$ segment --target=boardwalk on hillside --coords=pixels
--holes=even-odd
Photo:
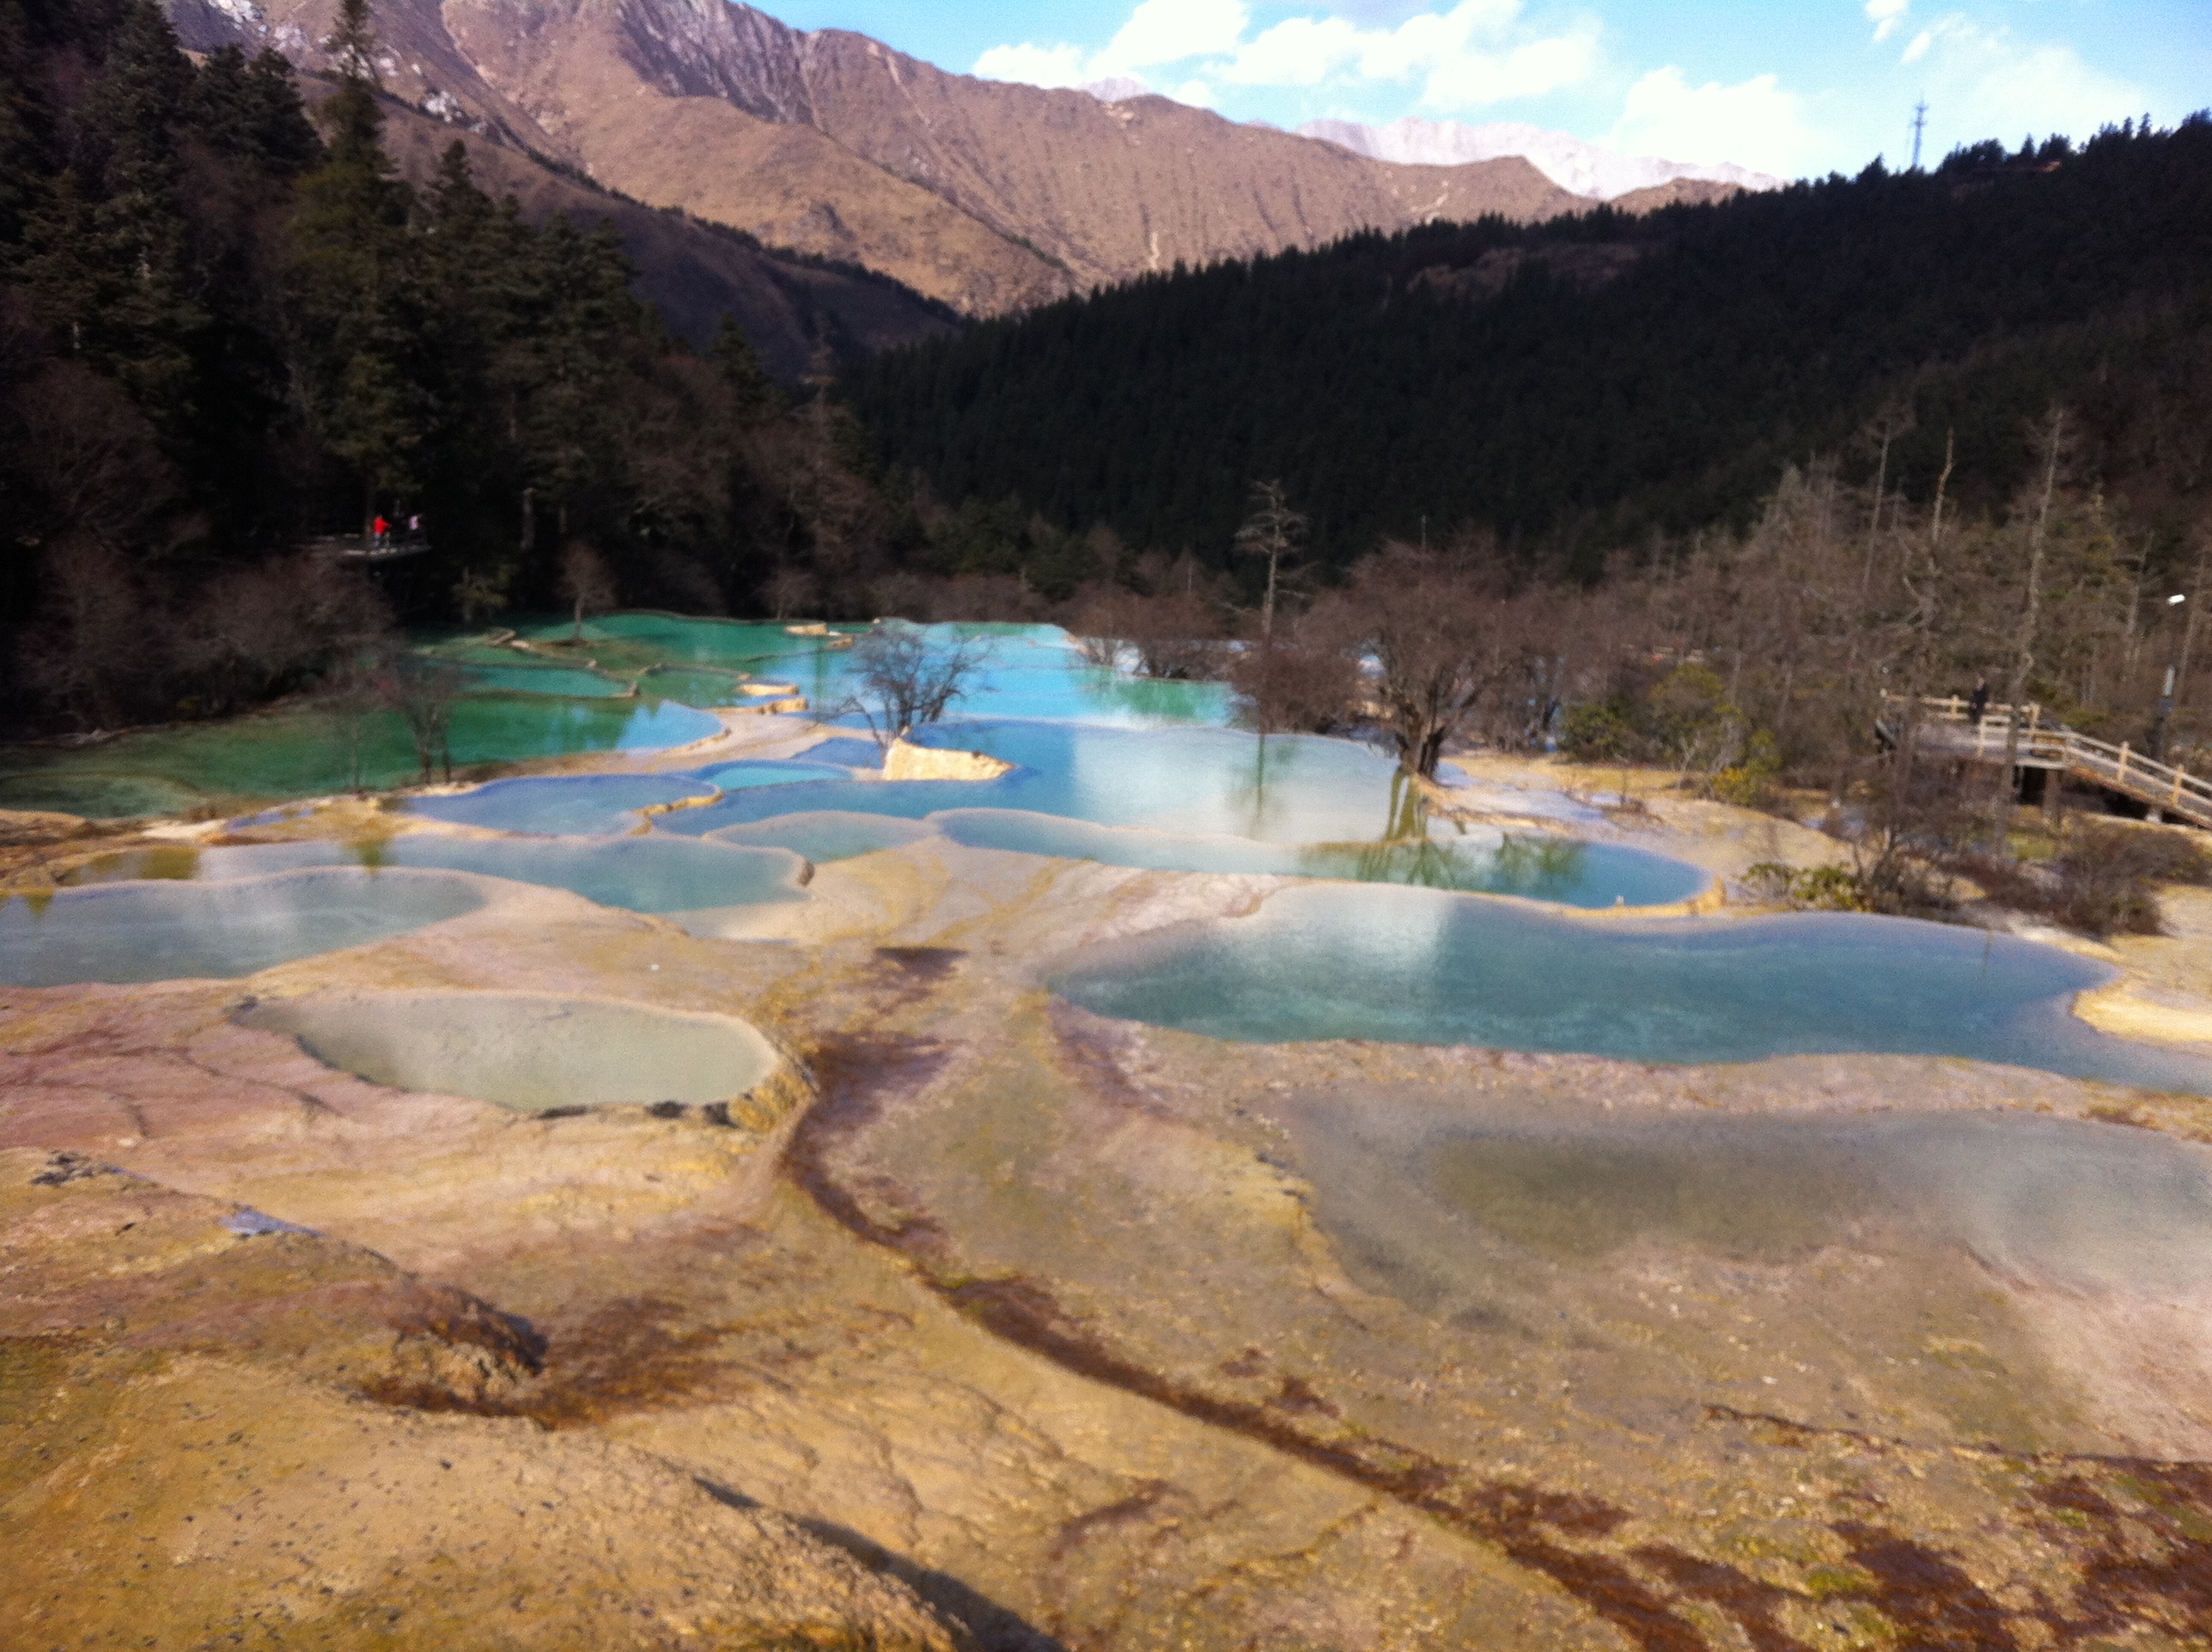
[[[2016,768],[2058,771],[2146,805],[2154,817],[2179,821],[2212,830],[2212,780],[2146,756],[2125,743],[2114,744],[2045,720],[2040,706],[2021,707],[2016,747],[2012,760]],[[2004,704],[1990,704],[1977,722],[1966,701],[1954,697],[1921,701],[1917,732],[1917,750],[1930,755],[1979,762],[2005,762],[2014,708]],[[1902,696],[1885,695],[1877,730],[1893,745],[1901,735],[1907,702]]]

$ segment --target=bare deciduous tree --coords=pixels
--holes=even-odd
[[[173,656],[177,671],[193,686],[195,701],[204,710],[228,710],[299,686],[340,659],[349,659],[376,645],[386,634],[392,616],[384,598],[370,582],[328,557],[303,554],[228,571],[204,584],[179,624]]]
[[[1240,721],[1264,734],[1276,732],[1325,732],[1340,729],[1357,720],[1362,685],[1357,663],[1323,616],[1307,616],[1270,639],[1247,643],[1231,658],[1226,677],[1238,701]]]
[[[128,720],[131,705],[158,671],[155,627],[139,583],[122,555],[89,538],[74,537],[48,549],[45,558],[48,594],[43,624],[24,641],[25,670],[32,685],[87,729],[109,728]]]
[[[919,627],[888,621],[862,637],[854,648],[852,666],[856,689],[837,710],[863,716],[878,744],[884,747],[919,726],[941,720],[951,704],[964,695],[992,652],[987,640],[971,637],[938,640]]]
[[[1253,510],[1234,536],[1237,549],[1247,554],[1266,557],[1267,574],[1261,611],[1261,634],[1263,641],[1272,639],[1281,567],[1297,556],[1306,526],[1306,517],[1288,506],[1284,485],[1278,480],[1255,482],[1252,491]]]
[[[410,733],[417,756],[421,783],[428,784],[440,766],[446,780],[452,780],[451,726],[454,708],[465,685],[465,675],[457,665],[410,651],[399,651],[392,655],[380,677],[386,704],[400,716]]]
[[[1325,596],[1316,614],[1352,650],[1363,650],[1374,660],[1374,675],[1368,686],[1378,742],[1411,774],[1433,778],[1445,746],[1467,726],[1486,699],[1510,677],[1518,663],[1519,644],[1504,611],[1502,572],[1485,546],[1454,555],[1393,542],[1355,567],[1345,588]]]
[[[572,542],[564,549],[558,588],[561,595],[573,604],[572,644],[582,642],[582,624],[586,613],[601,613],[617,605],[617,592],[614,579],[604,558],[594,548],[580,542]]]
[[[821,600],[821,581],[810,569],[787,563],[779,566],[765,583],[763,594],[771,607],[772,617],[778,623],[813,609]]]
[[[385,686],[386,663],[375,653],[366,653],[337,664],[324,678],[318,698],[331,720],[338,744],[346,756],[349,789],[358,794],[364,790],[364,768],[368,742],[378,714],[390,708]]]

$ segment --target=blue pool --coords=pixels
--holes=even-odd
[[[2109,969],[2054,949],[1962,928],[1862,915],[1808,914],[1731,920],[1588,920],[1423,890],[1312,886],[1279,892],[1250,918],[1214,921],[1094,949],[1048,984],[1066,1000],[1104,1015],[1236,1040],[1267,1042],[1358,1039],[1589,1054],[1666,1063],[1731,1062],[1809,1052],[1948,1054],[2157,1088],[2212,1094],[2212,1060],[2104,1036],[2069,1013],[2072,994],[2111,978]]]

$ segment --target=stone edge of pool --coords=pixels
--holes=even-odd
[[[239,1027],[288,1039],[325,1069],[395,1094],[429,1094],[453,1096],[526,1121],[552,1121],[576,1116],[678,1118],[696,1115],[710,1125],[740,1127],[766,1137],[795,1120],[817,1096],[810,1070],[791,1050],[750,1019],[719,1011],[681,1009],[608,993],[534,992],[525,989],[448,987],[334,988],[316,987],[300,991],[246,995],[230,1007],[225,1018]],[[455,1091],[409,1091],[367,1078],[317,1054],[301,1031],[283,1023],[287,1009],[339,1006],[349,1003],[400,999],[453,1003],[491,999],[558,1005],[592,1004],[653,1018],[735,1028],[761,1044],[768,1069],[744,1089],[729,1096],[697,1102],[613,1101],[529,1108]]]

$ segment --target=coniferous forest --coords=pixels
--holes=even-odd
[[[1637,218],[1607,210],[1540,226],[1449,225],[1151,278],[846,365],[824,345],[803,386],[777,386],[734,325],[697,350],[641,301],[612,230],[556,216],[538,225],[479,187],[458,143],[434,177],[410,185],[386,155],[368,4],[348,0],[327,78],[301,77],[275,55],[187,57],[152,0],[0,0],[0,626],[12,726],[32,733],[220,714],[318,683],[389,629],[591,603],[741,614],[1056,619],[1168,676],[1230,672],[1263,724],[1340,728],[1358,697],[1341,677],[1395,597],[1437,578],[1454,658],[1480,644],[1481,738],[1675,759],[1683,693],[1733,732],[1696,766],[1729,768],[1762,734],[1769,768],[1840,775],[1888,687],[1963,688],[1987,671],[2091,729],[2172,744],[2203,739],[2191,678],[2210,654],[2165,595],[2203,592],[2212,511],[2212,120],[1956,152],[1931,173],[1868,173]],[[424,549],[368,574],[328,551],[383,518]],[[1728,667],[1691,693],[1650,662],[1694,658]],[[2050,567],[2027,581],[2035,636],[2019,642],[2020,561],[2033,544]],[[2177,704],[2155,712],[2166,666],[2179,671]]]
[[[374,21],[359,0],[344,8],[336,77],[303,81],[274,52],[187,57],[153,0],[5,0],[0,5],[0,630],[15,726],[94,727],[229,710],[299,685],[390,620],[481,619],[509,607],[556,607],[580,547],[599,589],[617,601],[705,611],[749,610],[779,572],[838,570],[884,540],[875,496],[840,457],[854,445],[826,404],[793,409],[735,326],[696,353],[630,295],[631,272],[611,228],[556,217],[537,228],[476,185],[459,143],[424,188],[402,180],[379,140],[388,106],[374,82]],[[430,549],[365,579],[307,546],[362,536],[380,516],[403,538],[416,521]]]
[[[1610,553],[1723,524],[1741,527],[1789,464],[1829,453],[1871,477],[1883,428],[1892,431],[1889,478],[1926,499],[1951,436],[1969,504],[2003,497],[2032,464],[2021,431],[2057,399],[2075,410],[2089,465],[2176,534],[2203,471],[2212,408],[2212,122],[2200,117],[2173,131],[2114,129],[2075,149],[2065,141],[1961,149],[1930,173],[1867,173],[1637,217],[1607,211],[1528,228],[1489,219],[1161,276],[879,356],[852,373],[852,396],[886,461],[915,468],[945,500],[1009,501],[1067,527],[1106,522],[1127,542],[1224,562],[1254,478],[1282,477],[1310,520],[1314,552],[1341,568],[1389,537],[1437,539],[1468,526],[1492,530],[1522,556],[1592,576]]]

